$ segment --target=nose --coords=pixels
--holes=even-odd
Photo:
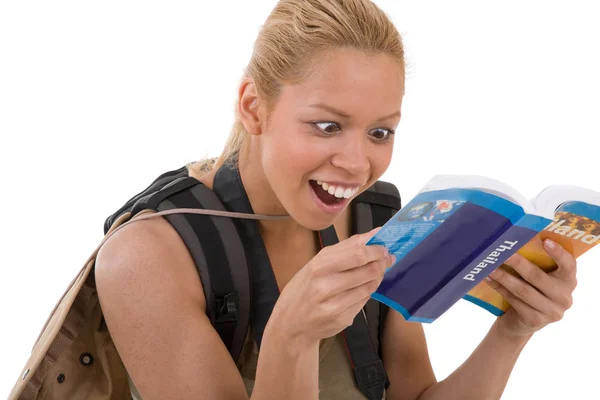
[[[355,135],[348,135],[344,138],[343,143],[339,143],[338,150],[331,159],[331,162],[335,167],[343,169],[352,174],[359,174],[369,170],[370,166],[370,163],[368,151],[368,144],[366,138],[362,135],[357,134]]]

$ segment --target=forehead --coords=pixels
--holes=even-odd
[[[284,85],[280,99],[285,104],[300,106],[319,103],[324,103],[353,114],[358,113],[374,113],[378,116],[390,114],[400,110],[404,89],[404,71],[400,62],[391,56],[383,53],[369,53],[353,49],[337,49],[329,51],[316,59],[309,68],[307,76],[300,83],[291,85]]]

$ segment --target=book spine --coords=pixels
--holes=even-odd
[[[420,311],[426,304],[442,304],[442,309],[447,309],[465,293],[467,289],[462,293],[454,292],[451,300],[439,292],[464,276],[466,269],[484,252],[509,230],[514,225],[510,218],[479,205],[468,202],[463,204],[439,226],[428,234],[426,238],[413,248],[399,261],[387,271],[384,279],[373,297],[402,313],[407,320],[423,322],[431,322],[439,315]],[[471,285],[475,282],[464,281]]]

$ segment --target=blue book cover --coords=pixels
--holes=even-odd
[[[422,191],[385,224],[366,244],[384,245],[396,258],[395,264],[386,271],[383,281],[372,297],[398,311],[409,321],[431,323],[458,301],[464,298],[496,315],[501,315],[509,306],[503,298],[482,280],[515,253],[519,252],[542,267],[551,269],[553,265],[541,246],[541,240],[546,237],[552,238],[578,256],[600,242],[600,193],[572,186],[552,186],[530,201],[505,184],[484,177],[470,176],[435,176]],[[569,212],[572,218],[588,221],[588,225],[582,234],[561,234],[559,229],[550,230],[563,217],[564,212]]]

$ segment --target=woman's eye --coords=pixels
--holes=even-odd
[[[378,128],[371,130],[369,133],[372,137],[379,141],[385,141],[389,139],[392,134],[394,134],[394,131],[390,129],[382,128]]]
[[[340,129],[339,125],[337,123],[331,122],[318,122],[314,123],[321,131],[327,134],[333,134],[337,133]]]

